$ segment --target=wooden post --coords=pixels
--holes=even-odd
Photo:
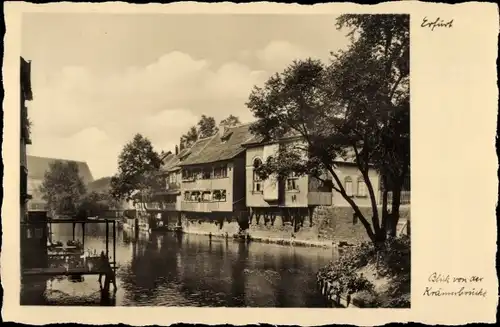
[[[75,238],[75,223],[72,223],[72,239],[74,242]]]
[[[116,261],[117,263],[116,256],[116,222],[117,221],[113,220],[113,256],[114,266],[116,266]]]
[[[107,220],[107,218],[105,222],[106,226],[106,239],[105,237],[106,243],[106,258],[109,259],[109,225]]]

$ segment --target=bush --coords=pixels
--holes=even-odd
[[[389,239],[381,246],[377,249],[372,243],[363,243],[348,250],[341,254],[338,260],[332,262],[318,271],[318,279],[322,279],[334,284],[334,294],[351,294],[356,293],[356,299],[361,302],[363,306],[372,307],[390,307],[394,308],[409,307],[410,303],[410,259],[411,249],[410,238],[406,236]],[[359,273],[360,269],[369,265],[375,267],[379,276],[387,277],[390,280],[388,290],[383,294],[375,294],[374,285],[361,274]]]

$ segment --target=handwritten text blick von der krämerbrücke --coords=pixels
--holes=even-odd
[[[486,297],[487,293],[484,289],[479,287],[479,284],[483,281],[484,277],[474,276],[454,276],[447,274],[441,274],[434,272],[428,278],[428,282],[432,284],[432,286],[426,286],[423,294],[424,296],[437,297],[449,296],[458,297]]]

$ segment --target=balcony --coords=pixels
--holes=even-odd
[[[27,168],[27,159],[26,150],[26,146],[22,141],[20,144],[20,166],[23,167]]]
[[[181,191],[180,190],[180,183],[174,182],[168,182],[170,183],[166,183],[165,187],[165,191],[168,192],[173,192],[173,193]]]
[[[21,104],[21,120],[20,118],[21,127],[20,125],[21,131],[21,138],[24,139],[24,143],[27,144],[31,144],[30,135],[31,122],[30,122],[27,109],[24,105],[25,104]]]
[[[147,203],[146,205],[146,209],[149,211],[176,211],[176,203],[155,202],[154,202],[152,203]]]
[[[181,203],[181,210],[183,211],[196,212],[205,212],[220,211],[224,211],[224,206],[228,206],[226,202],[215,202],[217,201],[209,202],[207,201],[205,202],[183,201]]]

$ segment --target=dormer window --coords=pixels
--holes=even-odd
[[[226,143],[229,140],[233,133],[232,132],[228,132],[224,134],[221,137],[221,141],[222,143]]]

